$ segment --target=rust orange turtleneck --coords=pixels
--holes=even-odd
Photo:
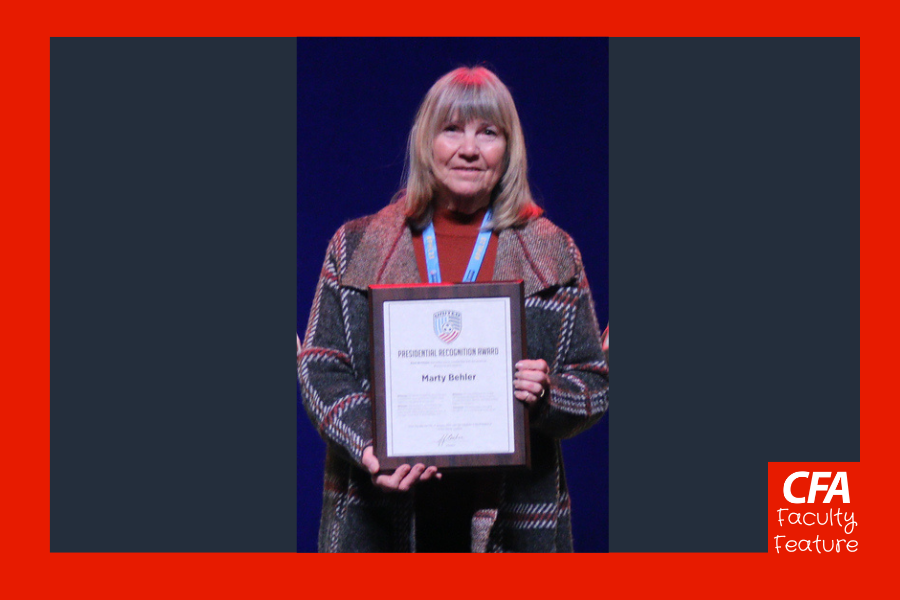
[[[444,208],[435,207],[433,221],[440,265],[441,281],[445,283],[458,283],[462,281],[466,268],[471,257],[482,222],[487,209],[482,209],[470,215],[457,212]],[[492,281],[498,243],[498,234],[495,230],[492,235],[480,270],[476,279],[477,282],[488,282]],[[419,274],[422,282],[428,282],[424,245],[421,232],[413,232],[413,242]]]

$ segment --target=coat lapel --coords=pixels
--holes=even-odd
[[[342,285],[366,291],[369,285],[388,284],[421,283],[412,242],[412,237],[400,204],[390,204],[373,216],[366,227],[359,245],[353,253],[344,276],[341,281]]]
[[[524,227],[506,229],[501,232],[493,277],[495,281],[520,279],[524,280],[524,292],[526,296],[534,295],[546,289],[559,286],[572,280],[576,274],[576,264],[573,258],[570,239],[561,230],[544,218],[530,220]]]

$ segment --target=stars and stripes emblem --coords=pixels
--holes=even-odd
[[[454,341],[459,335],[461,331],[461,313],[457,311],[447,310],[434,313],[434,330],[439,339],[446,343]]]

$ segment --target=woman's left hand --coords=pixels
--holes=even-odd
[[[514,381],[515,396],[532,408],[540,401],[544,399],[550,388],[549,365],[542,359],[536,360],[522,360],[517,363]]]

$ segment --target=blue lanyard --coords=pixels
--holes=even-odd
[[[462,282],[474,282],[480,270],[493,230],[487,228],[487,225],[492,218],[492,208],[488,208],[483,220],[479,234]],[[436,239],[433,222],[430,222],[423,232],[423,239],[429,283],[440,283],[441,279]]]

